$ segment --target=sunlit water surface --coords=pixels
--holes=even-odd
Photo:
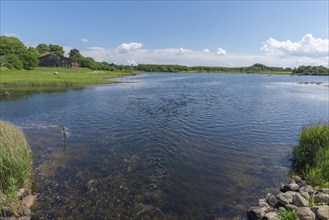
[[[24,130],[33,150],[35,161],[34,181],[38,199],[35,212],[36,219],[214,219],[218,217],[245,217],[246,209],[268,192],[275,191],[279,183],[286,180],[289,166],[286,154],[296,142],[301,128],[306,125],[328,119],[328,77],[247,75],[233,74],[147,74],[121,79],[124,83],[90,87],[83,90],[47,94],[41,93],[14,101],[1,101],[1,118],[10,121]],[[59,126],[62,122],[65,126],[66,144],[63,145],[63,134]]]

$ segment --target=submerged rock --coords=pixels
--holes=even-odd
[[[250,220],[257,220],[262,219],[265,215],[265,208],[263,207],[255,206],[253,207],[252,207],[248,210],[247,215],[249,219]]]
[[[267,197],[266,200],[269,205],[276,208],[278,205],[278,200],[273,194],[269,193],[268,195],[267,193]]]
[[[28,207],[29,208],[32,206],[36,198],[34,195],[29,195],[25,197],[24,197],[21,202],[21,205],[24,206]]]
[[[280,218],[279,218],[277,213],[275,212],[269,212],[267,213],[266,213],[263,219],[266,220],[280,220]]]
[[[1,216],[5,217],[9,217],[12,213],[12,211],[10,207],[6,207],[6,206],[2,208],[1,211]]]

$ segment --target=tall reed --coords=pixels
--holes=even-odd
[[[24,134],[22,131],[8,122],[0,120],[0,208],[4,205],[13,201],[16,197],[17,190],[21,187],[28,185],[30,181],[31,176],[32,162],[32,153]]]

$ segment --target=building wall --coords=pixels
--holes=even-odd
[[[79,66],[77,62],[74,61],[69,58],[63,57],[65,56],[60,56],[56,54],[48,54],[50,55],[46,55],[40,58],[39,59],[39,66],[50,67],[77,67]]]

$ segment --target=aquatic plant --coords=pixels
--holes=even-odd
[[[0,208],[4,205],[13,201],[16,197],[17,192],[18,188],[28,185],[30,181],[32,164],[32,153],[24,134],[21,130],[9,123],[2,120],[0,120],[0,186]]]

